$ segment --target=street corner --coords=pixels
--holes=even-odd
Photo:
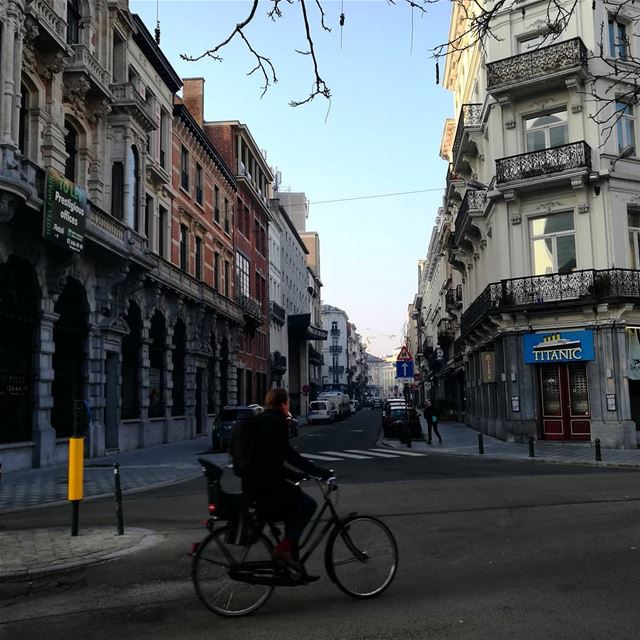
[[[0,546],[2,553],[0,560],[0,582],[22,582],[32,577],[69,570],[74,568],[103,562],[148,549],[161,542],[163,536],[152,530],[134,527],[126,528],[124,535],[118,535],[113,527],[93,527],[80,530],[79,535],[74,537],[70,535],[69,529],[60,527],[23,530],[11,530],[0,532]]]

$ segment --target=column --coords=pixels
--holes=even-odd
[[[164,389],[165,399],[165,416],[163,438],[164,443],[170,442],[170,426],[172,423],[173,395],[173,353],[175,350],[173,343],[173,326],[167,322],[166,329],[165,373],[165,385]]]
[[[150,387],[149,378],[149,370],[150,364],[149,347],[151,343],[150,334],[150,319],[143,314],[141,332],[140,366],[139,375],[139,399],[140,411],[139,434],[139,441],[138,446],[142,448],[149,445],[150,434],[148,432],[150,425],[148,417],[149,403],[149,391]]]
[[[14,69],[14,49],[16,38],[16,28],[17,18],[15,14],[9,14],[3,25],[1,57],[3,84],[1,88],[1,112],[2,117],[0,120],[0,143],[9,146],[16,146],[16,142],[12,137],[12,123],[16,118],[14,111],[14,94],[15,90]],[[10,5],[10,7],[15,7],[15,5]]]
[[[89,328],[87,356],[87,390],[85,396],[89,403],[92,415],[91,421],[87,435],[89,444],[89,457],[103,456],[105,451],[105,386],[106,382],[105,367],[105,357],[102,333],[98,324],[91,323]]]

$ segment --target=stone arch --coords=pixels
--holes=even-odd
[[[29,262],[12,255],[0,265],[0,444],[28,441],[32,440],[33,417],[32,412],[32,401],[34,390],[34,358],[36,336],[42,292],[35,269]]]
[[[53,336],[55,349],[52,361],[54,374],[52,385],[53,406],[51,412],[51,425],[55,429],[57,437],[69,437],[73,435],[74,401],[86,399],[86,384],[85,365],[89,307],[85,288],[76,278],[68,278],[54,306],[54,310],[59,316],[54,325]]]

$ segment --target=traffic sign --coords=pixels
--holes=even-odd
[[[413,360],[407,360],[403,361],[396,361],[396,378],[409,379],[413,382],[414,370],[414,364]]]
[[[406,346],[402,346],[401,350],[396,358],[396,361],[412,361],[413,359]]]

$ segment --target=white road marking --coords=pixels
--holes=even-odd
[[[364,456],[360,455],[346,453],[335,451],[322,451],[321,453],[323,454],[334,455],[352,459],[368,459],[368,456]]]
[[[410,452],[405,450],[389,449],[372,449],[372,453],[374,451],[378,451],[387,453],[391,451],[395,454],[409,456],[423,456],[427,455],[424,453]]]
[[[400,457],[396,454],[375,452],[372,450],[346,450],[349,452],[359,454],[366,454],[370,456],[389,458]]]
[[[313,459],[315,459],[325,461],[340,461],[344,459],[340,458],[336,458],[325,456],[313,454],[302,453],[301,455],[306,458]]]

